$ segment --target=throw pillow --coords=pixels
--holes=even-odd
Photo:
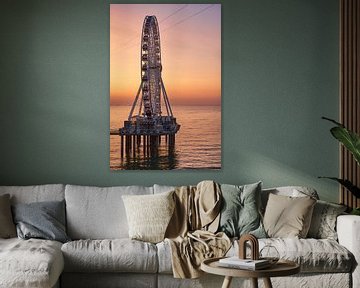
[[[11,238],[16,237],[16,231],[12,216],[11,211],[10,197],[8,193],[4,195],[0,196],[0,238]]]
[[[310,227],[308,234],[308,237],[318,239],[328,239],[337,240],[336,224],[336,220],[339,215],[345,212],[347,206],[331,203],[319,200],[315,204]]]
[[[154,243],[161,242],[164,238],[167,227],[174,211],[175,203],[173,196],[174,191],[152,195],[126,195],[122,196],[128,221],[129,231],[129,238]]]
[[[222,208],[220,214],[220,222],[218,230],[226,233],[230,237],[239,237],[244,234],[250,233],[259,238],[265,238],[266,234],[261,221],[261,217],[259,212],[260,208],[261,181],[257,183],[241,186],[222,184],[221,189],[223,199],[222,204]]]
[[[264,218],[264,227],[269,237],[290,238],[296,237],[305,238],[309,229],[313,210],[316,200],[308,196],[304,197],[293,197],[270,194],[266,208]]]
[[[262,207],[261,211],[263,216],[265,212],[265,210],[269,196],[269,194],[274,194],[283,196],[296,197],[301,197],[308,196],[315,199],[319,199],[319,197],[315,189],[309,187],[303,186],[285,186],[281,187],[277,187],[273,188],[263,189],[261,194],[262,202]]]
[[[24,239],[37,238],[62,242],[66,242],[70,240],[65,231],[65,201],[49,201],[47,202],[37,202],[26,204],[17,204],[13,206],[13,213],[18,235],[18,237]]]

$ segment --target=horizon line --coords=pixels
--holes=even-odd
[[[222,106],[221,102],[220,104],[171,104],[171,106]],[[131,104],[111,104],[108,106],[126,106],[130,107],[133,105]]]

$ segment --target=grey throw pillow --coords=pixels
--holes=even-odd
[[[20,238],[25,239],[36,238],[59,241],[64,243],[70,240],[65,231],[65,201],[49,201],[47,202],[36,202],[28,204],[17,204],[13,206],[13,213],[19,239]]]
[[[312,217],[310,228],[308,234],[308,238],[323,239],[328,239],[337,240],[336,224],[336,220],[339,215],[344,213],[347,208],[343,205],[336,204],[318,200],[315,205],[313,212]]]
[[[8,193],[4,195],[0,196],[0,238],[11,238],[16,237],[16,231],[12,216],[11,211],[10,197]]]
[[[220,217],[219,231],[225,232],[230,237],[240,237],[241,235],[250,233],[259,238],[265,238],[266,234],[262,224],[260,213],[260,204],[261,182],[240,186],[224,184],[221,184],[222,200],[222,207]]]

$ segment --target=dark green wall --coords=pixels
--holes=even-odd
[[[323,199],[337,201],[337,185],[317,179],[317,175],[338,175],[338,154],[337,145],[328,132],[330,125],[319,118],[324,115],[338,119],[338,4],[336,0],[252,0],[222,1],[222,100],[223,106],[222,122],[222,171],[134,171],[110,172],[109,164],[109,3],[105,1],[75,1],[35,0],[23,1],[5,0],[0,3],[0,149],[0,185],[22,185],[44,183],[67,183],[104,186],[138,184],[151,185],[155,183],[177,185],[195,183],[204,179],[214,179],[223,183],[245,183],[261,179],[266,187],[278,185],[307,185],[316,187]],[[196,1],[208,3],[213,1]]]

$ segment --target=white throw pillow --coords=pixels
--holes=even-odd
[[[174,191],[152,195],[126,195],[122,196],[126,212],[129,229],[129,238],[154,243],[161,242],[164,238],[167,227],[174,211],[175,203],[173,196]]]

